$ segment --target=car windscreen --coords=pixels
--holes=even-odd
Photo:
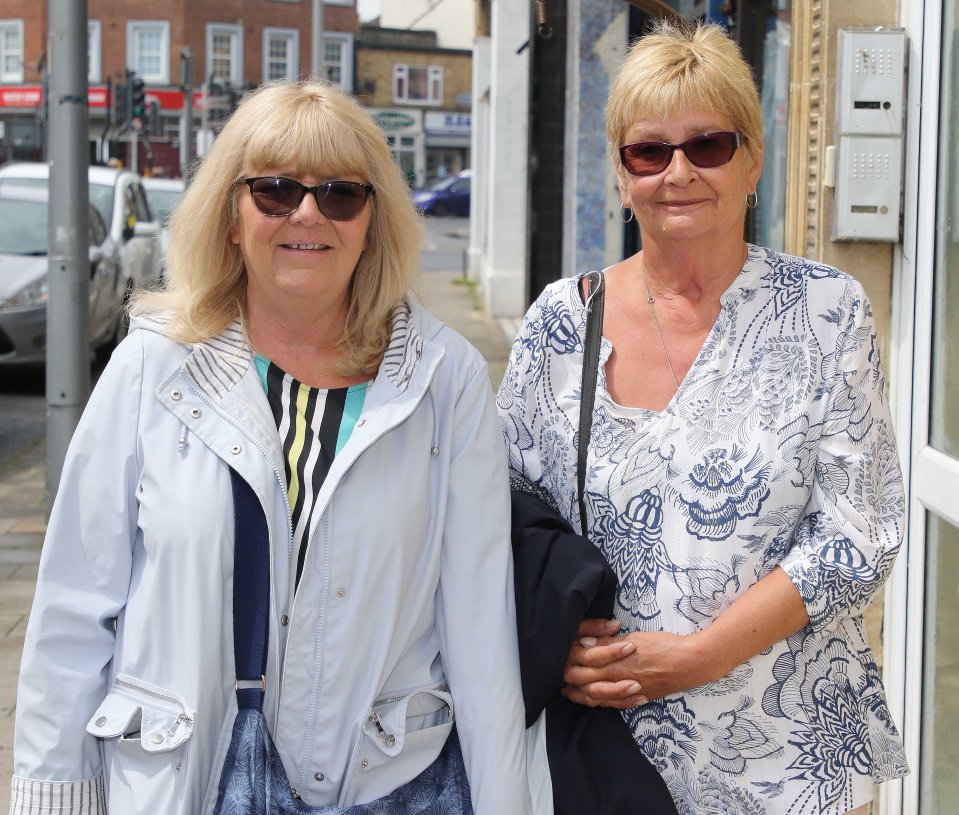
[[[170,216],[182,197],[182,192],[174,190],[167,190],[147,189],[147,196],[155,217],[164,225],[168,224]]]
[[[90,201],[100,214],[109,229],[113,221],[114,197],[114,187],[100,184],[95,184],[91,183],[89,186],[89,195]]]
[[[46,255],[48,251],[48,207],[46,202],[42,202],[0,197],[0,253],[26,255]]]
[[[108,229],[112,223],[112,219],[114,200],[114,187],[106,185],[90,183],[89,188],[89,195],[90,201],[100,214]],[[7,177],[0,180],[0,194],[7,188],[40,187],[46,189],[48,185],[48,178],[19,178]]]
[[[457,176],[450,176],[439,181],[432,185],[429,189],[435,191],[442,191],[447,189],[453,185],[460,178]]]

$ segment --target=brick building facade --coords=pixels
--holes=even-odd
[[[157,112],[147,151],[142,139],[138,164],[142,171],[152,164],[170,174],[179,173],[178,145],[184,97],[181,88],[181,48],[190,47],[193,53],[194,125],[200,128],[199,152],[219,121],[244,91],[276,77],[294,79],[311,73],[312,2],[308,0],[205,0],[201,4],[184,0],[88,0],[91,160],[104,160],[109,154],[130,161],[130,134],[110,125],[111,88],[124,80],[127,68],[135,71],[145,81],[147,103],[155,103]],[[28,0],[0,0],[0,122],[4,122],[1,158],[41,159],[44,137],[43,74],[48,24],[47,4]],[[352,91],[355,59],[354,43],[359,24],[354,0],[324,0],[322,67],[328,78]],[[204,94],[201,86],[212,81],[215,95]]]
[[[413,186],[424,186],[470,166],[472,59],[472,51],[438,47],[436,32],[383,28],[378,26],[362,25],[357,39],[356,93],[386,133],[396,156]]]

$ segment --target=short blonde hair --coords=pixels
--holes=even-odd
[[[679,24],[662,20],[655,23],[650,33],[637,39],[631,47],[621,68],[612,84],[606,110],[608,149],[616,167],[620,167],[619,149],[629,127],[638,120],[658,115],[666,119],[670,114],[694,107],[716,112],[728,116],[742,136],[744,147],[753,163],[759,158],[763,135],[763,125],[759,97],[752,71],[739,49],[722,28],[714,24]]]
[[[367,241],[352,280],[346,326],[339,344],[343,353],[341,371],[348,375],[375,373],[390,338],[390,312],[409,290],[417,272],[423,220],[415,209],[405,178],[389,149],[385,135],[351,96],[326,82],[268,83],[246,97],[213,143],[171,219],[167,282],[164,291],[138,294],[132,313],[160,310],[174,313],[169,335],[181,342],[198,342],[216,336],[244,312],[246,276],[241,253],[229,236],[238,219],[237,195],[241,179],[258,172],[290,167],[295,175],[333,176],[356,175],[375,187]]]

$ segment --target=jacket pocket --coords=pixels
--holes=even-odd
[[[386,795],[415,777],[429,766],[439,755],[452,729],[454,721],[453,703],[447,685],[443,683],[377,698],[360,730],[360,739],[349,770],[349,778],[340,805],[369,802]]]
[[[196,715],[177,694],[124,674],[117,674],[111,689],[87,724],[87,732],[103,740],[105,761],[110,776],[108,811],[137,812],[146,800],[157,807],[154,811],[168,811],[158,802],[164,802],[174,811],[183,788],[180,781],[186,777],[189,740],[195,729]],[[132,786],[131,779],[140,779]]]

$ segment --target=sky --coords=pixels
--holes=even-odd
[[[359,16],[361,21],[366,21],[374,18],[380,14],[381,6],[381,0],[357,0],[357,7]]]

